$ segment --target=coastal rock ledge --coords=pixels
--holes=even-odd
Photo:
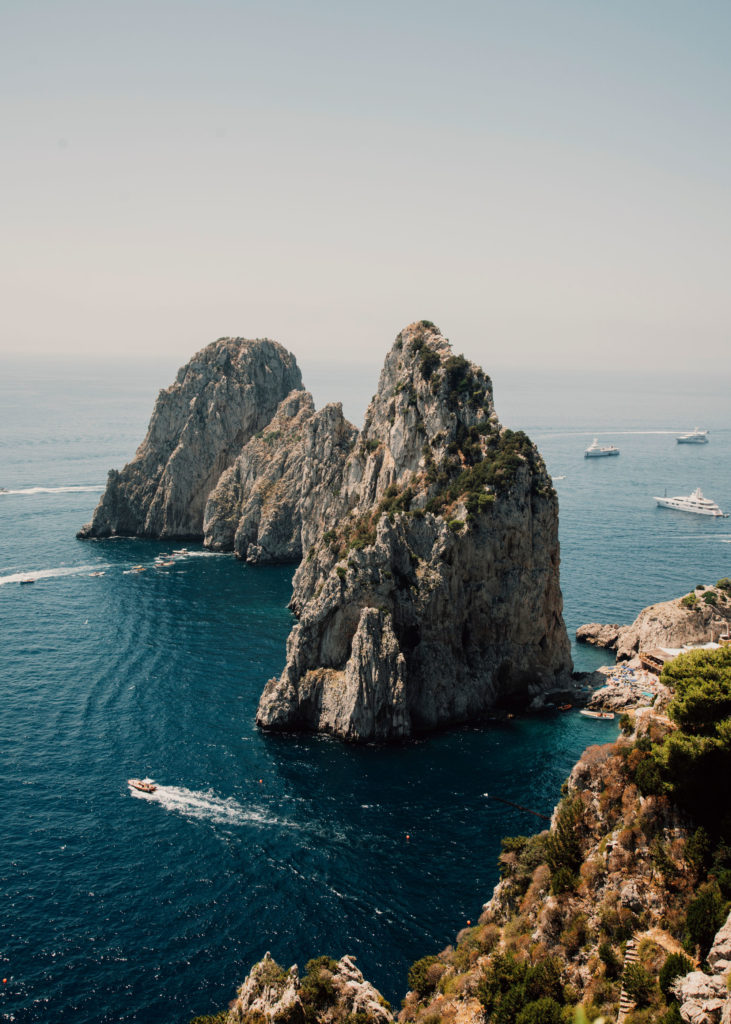
[[[318,730],[359,742],[391,740],[484,716],[498,702],[526,703],[542,692],[564,684],[572,667],[559,587],[558,500],[540,454],[525,434],[502,428],[494,409],[491,380],[479,367],[458,355],[434,325],[423,320],[402,330],[388,354],[361,432],[346,420],[338,403],[316,410],[292,356],[273,342],[224,338],[198,353],[157,401],[147,436],[133,461],[120,473],[111,472],[105,496],[80,536],[128,535],[201,538],[212,550],[231,551],[250,563],[298,562],[290,605],[298,620],[288,640],[285,670],[265,685],[256,722],[266,730]]]

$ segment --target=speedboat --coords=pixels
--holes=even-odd
[[[659,507],[663,507],[717,517],[727,517],[716,503],[702,494],[700,488],[696,488],[689,496],[661,497],[654,497]]]
[[[619,450],[616,446],[608,445],[600,446],[597,438],[594,438],[592,444],[585,450],[584,457],[587,458],[611,456],[619,455]]]
[[[595,719],[610,720],[614,719],[614,712],[596,711],[584,708],[580,710],[580,714],[586,717]]]
[[[708,431],[697,427],[692,431],[681,435],[676,438],[677,443],[690,444],[703,444],[708,443]]]
[[[20,585],[25,585],[32,584],[36,581],[35,580],[34,578],[26,578],[19,581]]]
[[[136,779],[128,779],[128,785],[132,788],[145,793],[154,793],[158,787],[153,783],[154,782]]]

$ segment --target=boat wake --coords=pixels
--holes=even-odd
[[[239,825],[250,824],[266,826],[285,826],[289,823],[277,818],[269,816],[259,809],[246,809],[233,797],[225,799],[218,797],[211,791],[192,791],[184,787],[164,786],[158,784],[154,793],[146,793],[130,788],[130,795],[138,799],[159,803],[167,810],[193,819],[210,821],[217,824]]]
[[[102,572],[113,567],[112,565],[95,563],[91,565],[34,570],[30,569],[0,577],[0,586],[13,583],[17,584],[25,580],[35,580],[50,579]]]
[[[0,497],[10,495],[22,495],[45,494],[68,493],[95,492],[101,494],[105,488],[104,484],[100,486],[96,485],[91,486],[85,485],[67,485],[69,486],[51,487],[36,487],[17,489],[0,489]]]

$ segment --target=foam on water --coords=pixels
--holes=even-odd
[[[115,567],[110,564],[98,564],[41,569],[30,569],[0,577],[0,586],[13,583],[18,584],[25,580],[31,579],[35,581],[67,577],[87,574],[98,571],[105,571]]]
[[[101,494],[105,489],[104,485],[66,485],[68,486],[50,487],[45,487],[39,486],[27,488],[12,489],[0,489],[0,496],[19,495],[52,494],[94,492]]]
[[[217,824],[239,825],[254,824],[260,826],[285,826],[289,824],[278,818],[269,816],[260,809],[246,809],[234,797],[223,798],[216,795],[213,790],[195,791],[182,787],[157,785],[157,789],[152,793],[145,793],[130,786],[130,795],[137,799],[159,804],[167,811],[174,812],[193,819],[210,821]],[[148,778],[144,781],[154,781]]]

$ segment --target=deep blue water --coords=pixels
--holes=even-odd
[[[406,968],[414,959],[445,946],[491,894],[500,836],[534,830],[540,819],[485,798],[487,790],[549,814],[567,772],[585,745],[614,737],[617,727],[568,714],[453,732],[400,747],[354,749],[326,739],[265,737],[251,724],[261,687],[284,664],[291,568],[251,568],[195,548],[168,569],[154,569],[154,557],[172,546],[140,541],[79,542],[73,533],[90,516],[108,468],[128,461],[142,437],[156,391],[172,377],[74,367],[47,372],[7,366],[0,382],[0,485],[15,493],[0,494],[0,786],[4,795],[0,848],[0,1019],[28,1022],[183,1024],[194,1014],[225,1006],[250,967],[268,949],[286,965],[325,952],[355,954],[364,973],[394,1001],[404,993]],[[731,523],[655,509],[652,494],[685,493],[699,485],[724,508],[731,509],[731,427],[722,382],[710,382],[686,408],[676,384],[631,382],[618,392],[520,379],[496,388],[498,411],[511,426],[524,426],[538,443],[555,478],[561,506],[562,580],[568,629],[588,620],[630,621],[642,606],[731,573]],[[582,453],[596,431],[622,448],[619,459],[584,461]],[[672,433],[697,423],[713,431],[705,448],[678,447]],[[149,774],[162,785],[154,797],[130,796],[126,777]],[[587,668],[605,657],[581,649],[576,664]],[[16,581],[32,573],[38,582],[22,587]]]

